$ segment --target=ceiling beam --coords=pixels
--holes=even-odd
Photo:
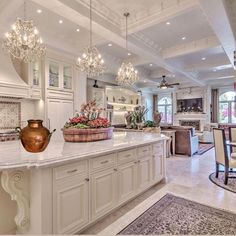
[[[218,38],[215,36],[211,36],[213,37],[209,37],[183,44],[168,48],[162,51],[163,58],[167,59],[179,56],[181,56],[193,53],[207,49],[212,48],[218,47],[220,44]]]
[[[183,1],[173,1],[173,3],[169,7],[162,9],[161,9],[154,14],[151,15],[141,20],[138,20],[130,23],[129,28],[129,33],[135,33],[158,24],[162,22],[168,21],[179,15],[186,13],[195,9],[200,6],[197,0],[185,0]]]
[[[40,5],[73,22],[85,28],[89,29],[89,20],[88,16],[86,16],[80,13],[80,9],[75,3],[75,1],[69,0],[49,0],[51,1],[45,0],[32,0]],[[205,86],[205,83],[199,80],[194,76],[185,72],[178,68],[176,68],[168,64],[161,56],[154,53],[133,43],[129,43],[129,50],[133,53],[137,55],[141,56],[147,60],[155,61],[157,65],[158,65],[173,73],[179,73],[188,78],[196,83],[201,86]],[[93,31],[98,35],[104,38],[108,39],[121,47],[126,48],[126,43],[125,38],[107,28],[93,20]]]
[[[198,0],[203,11],[204,11],[207,18],[213,30],[217,36],[232,65],[234,65],[234,57],[233,53],[235,50],[235,41],[233,33],[231,28],[229,19],[224,5],[223,0]]]

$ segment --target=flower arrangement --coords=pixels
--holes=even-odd
[[[62,130],[65,141],[70,142],[88,142],[101,140],[110,139],[112,138],[113,130],[109,121],[105,118],[100,117],[101,113],[102,113],[103,109],[98,108],[96,104],[96,101],[91,101],[87,103],[82,105],[79,113],[77,113],[75,117],[69,119],[69,121],[65,124],[63,129]]]
[[[72,128],[85,129],[89,129],[94,128],[92,129],[103,128],[107,128],[111,126],[110,122],[105,118],[100,117],[101,114],[103,110],[102,108],[98,108],[96,104],[96,103],[95,99],[94,101],[91,101],[85,104],[82,104],[81,109],[79,113],[77,113],[75,117],[69,119],[69,123],[68,121],[64,126],[65,129]]]

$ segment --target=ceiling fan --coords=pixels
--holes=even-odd
[[[166,80],[165,78],[167,77],[164,75],[163,74],[162,79],[158,87],[158,88],[162,89],[173,88],[173,86],[177,85],[181,85],[179,83],[175,83],[169,84]]]

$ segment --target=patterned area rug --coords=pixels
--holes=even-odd
[[[219,172],[219,177],[217,178],[215,177],[215,173],[210,174],[209,179],[215,184],[220,187],[232,192],[236,193],[236,173],[229,173],[229,176],[233,176],[235,178],[230,178],[228,179],[228,183],[226,186],[224,183],[224,172]]]
[[[204,205],[169,194],[167,194],[157,202],[119,233],[119,234],[124,235],[158,235],[162,234],[187,235],[204,235],[208,234],[213,235],[223,235],[227,234],[236,235],[236,214],[214,208]]]
[[[199,143],[198,153],[196,154],[201,155],[214,147],[214,144],[210,143]]]

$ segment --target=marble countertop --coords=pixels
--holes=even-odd
[[[135,132],[113,132],[113,139],[107,140],[94,142],[82,143],[71,143],[62,141],[60,142],[55,142],[51,141],[48,146],[46,150],[40,153],[30,153],[25,150],[22,145],[20,141],[14,141],[4,142],[0,143],[0,171],[3,170],[19,168],[28,168],[47,167],[52,165],[56,165],[64,162],[68,162],[74,160],[78,160],[101,155],[128,148],[133,147],[139,146],[144,144],[153,143],[157,141],[169,139],[166,136],[158,134],[153,133]]]

